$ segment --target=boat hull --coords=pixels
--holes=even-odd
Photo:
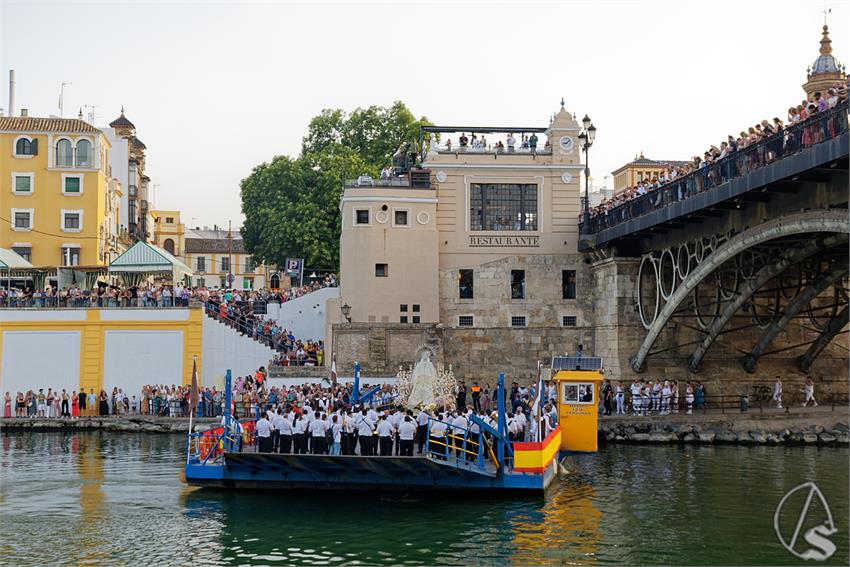
[[[386,491],[497,491],[532,493],[543,493],[557,475],[557,462],[553,461],[542,473],[519,473],[497,474],[495,470],[483,472],[476,467],[459,467],[427,457],[378,457],[311,455],[293,455],[258,453],[225,453],[222,462],[214,464],[188,463],[185,469],[187,483],[194,486],[259,490],[309,490]]]

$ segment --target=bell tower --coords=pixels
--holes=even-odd
[[[844,81],[846,78],[846,67],[838,62],[832,54],[832,42],[829,36],[828,24],[825,23],[822,29],[822,35],[820,53],[812,66],[807,69],[807,81],[802,87],[806,93],[808,98],[812,99],[815,92],[820,92],[825,96],[828,89],[837,81]]]

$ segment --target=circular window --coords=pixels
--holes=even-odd
[[[423,225],[428,224],[430,220],[430,216],[427,212],[423,211],[422,211],[417,214],[417,220],[419,224]]]
[[[378,223],[385,224],[388,220],[388,213],[382,210],[376,213],[375,218]]]
[[[385,204],[381,206],[381,210],[383,211],[387,211],[388,210],[388,206]]]

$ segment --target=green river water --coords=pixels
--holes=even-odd
[[[848,450],[839,448],[706,446],[608,446],[597,454],[567,459],[568,473],[544,497],[520,498],[321,493],[251,493],[189,488],[181,478],[186,439],[176,435],[59,433],[5,433],[0,439],[0,565],[344,565],[451,564],[455,565],[558,564],[682,564],[779,565],[804,563],[781,545],[774,529],[774,513],[783,495],[802,482],[815,482],[826,499],[838,531],[829,538],[837,549],[825,564],[848,564]],[[781,531],[791,533],[804,501],[791,497],[780,518]],[[810,506],[802,530],[820,522],[824,507]],[[809,547],[801,536],[795,550],[804,551]]]

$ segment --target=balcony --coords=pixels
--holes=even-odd
[[[374,178],[368,175],[362,175],[355,179],[346,179],[344,183],[344,188],[376,188],[387,187],[409,189],[432,189],[430,170],[424,169],[412,169],[408,173],[396,174],[390,174],[389,177]]]

